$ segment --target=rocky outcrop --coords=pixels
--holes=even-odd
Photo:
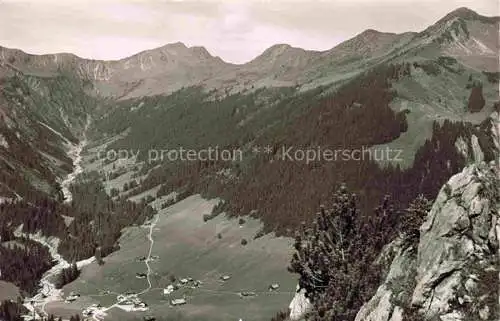
[[[310,301],[306,298],[304,289],[299,289],[299,286],[297,286],[297,291],[294,297],[289,306],[290,313],[289,318],[292,321],[297,321],[303,319],[306,314],[312,307]]]
[[[496,233],[499,206],[498,193],[498,170],[494,164],[490,167],[483,165],[470,165],[460,173],[452,177],[439,194],[434,205],[421,229],[422,233],[418,247],[417,270],[417,284],[413,293],[412,302],[426,317],[445,316],[447,320],[472,320],[473,315],[479,320],[496,320],[496,318],[478,318],[480,310],[498,311],[498,302],[493,306],[486,305],[487,297],[494,293],[498,296],[498,277],[491,286],[496,285],[495,292],[477,293],[480,282],[492,282],[490,272],[498,273],[498,237]]]
[[[417,246],[412,247],[402,242],[397,245],[398,251],[390,267],[387,277],[372,299],[363,306],[356,317],[356,321],[438,320],[451,321],[499,320],[499,265],[500,231],[499,170],[497,164],[488,165],[482,163],[470,165],[450,179],[440,191],[421,229],[421,236]]]
[[[405,245],[402,239],[398,239],[387,246],[384,252],[396,252],[391,264],[385,281],[377,290],[377,291],[370,301],[365,304],[357,314],[355,321],[402,321],[403,307],[411,294],[407,285],[414,283],[416,271],[415,265],[416,259],[416,253],[414,248]]]
[[[464,158],[467,163],[479,163],[495,157],[489,157],[500,151],[499,136],[498,134],[500,130],[499,116],[498,112],[495,111],[479,125],[483,129],[474,133],[464,133],[458,137],[455,142],[455,146],[458,151]]]

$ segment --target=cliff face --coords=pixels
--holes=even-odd
[[[397,252],[384,283],[380,286],[376,294],[358,313],[355,321],[441,320],[452,321],[499,320],[499,265],[500,231],[499,170],[497,164],[488,165],[483,163],[469,165],[461,172],[452,177],[441,190],[422,228],[418,245],[412,248],[402,243],[396,244]]]

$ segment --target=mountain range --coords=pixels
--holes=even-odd
[[[153,292],[174,284],[175,275],[191,273],[205,283],[198,294],[182,293],[191,302],[179,309],[187,320],[269,320],[293,299],[290,310],[276,315],[274,320],[328,320],[304,315],[306,311],[317,313],[325,308],[304,294],[306,281],[299,279],[299,291],[295,292],[296,278],[284,271],[293,247],[292,236],[319,221],[316,213],[342,185],[357,195],[355,221],[361,226],[350,249],[366,249],[349,258],[353,277],[338,280],[357,293],[351,299],[334,297],[340,290],[331,285],[329,292],[348,320],[364,321],[431,320],[497,320],[499,307],[470,289],[468,306],[460,289],[467,286],[467,273],[474,275],[484,296],[498,295],[483,286],[492,273],[479,273],[479,265],[497,273],[494,231],[499,221],[493,209],[499,204],[495,190],[499,153],[500,17],[485,17],[469,9],[460,7],[421,32],[389,33],[369,29],[327,51],[312,51],[277,43],[246,64],[232,64],[210,54],[204,47],[188,47],[180,41],[114,61],[84,59],[70,53],[35,55],[0,46],[0,245],[0,282],[0,298],[29,297],[18,310],[35,314],[38,321],[53,314],[67,318],[92,309],[95,318],[107,320],[133,320],[134,315],[116,308],[118,296],[140,293],[158,319],[174,311]],[[203,159],[187,161],[161,159],[157,156],[179,148],[200,151],[211,147],[242,152],[242,161]],[[408,209],[422,196],[434,205],[423,218],[407,217]],[[337,151],[344,155],[333,161],[300,158],[301,152]],[[250,302],[252,282],[263,288],[279,279],[283,293],[262,291]],[[409,243],[400,227],[409,223],[422,226],[420,234]],[[378,215],[391,199],[390,215],[379,220]],[[437,244],[433,254],[432,242],[451,244],[456,255]],[[70,292],[81,293],[81,299],[64,303]],[[229,295],[228,301],[215,299],[214,293]],[[375,157],[388,150],[397,158]],[[373,235],[373,241],[363,243],[359,237]],[[239,293],[245,300],[232,300],[233,293]],[[374,263],[371,273],[359,272]],[[238,280],[246,272],[253,280]],[[415,280],[401,275],[407,269]],[[294,151],[295,159],[287,158],[287,151]],[[11,311],[13,302],[0,305]],[[371,262],[357,262],[356,255]],[[341,313],[333,308],[327,313]]]
[[[447,55],[455,57],[462,63],[470,67],[487,71],[498,72],[497,50],[498,46],[498,27],[499,21],[497,17],[490,18],[484,17],[466,8],[459,8],[423,31],[398,34],[380,32],[372,29],[364,32],[326,51],[311,51],[280,44],[268,48],[259,56],[247,63],[239,65],[227,63],[218,57],[214,57],[203,47],[188,47],[180,42],[169,44],[159,48],[144,51],[127,58],[115,61],[104,61],[83,59],[71,54],[30,55],[18,50],[4,48],[0,48],[0,56],[8,65],[24,72],[37,74],[57,71],[60,67],[66,67],[78,72],[79,76],[95,82],[98,92],[103,95],[124,98],[170,93],[184,87],[202,85],[208,88],[227,89],[240,92],[243,88],[302,86],[309,87],[332,82],[331,73],[343,78],[350,78],[353,72],[361,72],[374,64],[391,61],[401,61],[402,57],[416,56],[415,60],[436,55]]]

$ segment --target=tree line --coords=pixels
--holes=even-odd
[[[25,238],[17,238],[7,242],[3,242],[0,246],[0,272],[1,270],[0,280],[12,283],[18,287],[22,293],[31,296],[37,292],[39,285],[39,281],[45,272],[51,268],[54,264],[51,256],[47,248],[32,240]]]

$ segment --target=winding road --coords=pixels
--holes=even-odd
[[[152,236],[155,227],[158,222],[159,218],[159,214],[155,215],[154,221],[150,224],[148,238],[149,238],[150,246],[148,254],[144,262],[147,268],[147,277],[148,287],[144,290],[137,294],[140,295],[147,293],[152,288],[152,284],[150,278],[152,271],[152,270],[149,263],[151,257],[154,244],[154,240]]]
[[[152,289],[152,285],[150,277],[152,272],[149,262],[150,262],[153,248],[154,245],[153,232],[159,219],[159,215],[157,214],[154,219],[149,226],[149,232],[148,237],[150,244],[148,254],[144,262],[147,268],[147,277],[148,287],[142,291],[136,295],[142,295],[148,292]],[[92,315],[92,319],[95,321],[102,321],[106,315],[105,312],[109,310],[118,306],[118,303],[114,303],[113,305],[106,307],[101,308]],[[142,227],[148,227],[147,226]]]

